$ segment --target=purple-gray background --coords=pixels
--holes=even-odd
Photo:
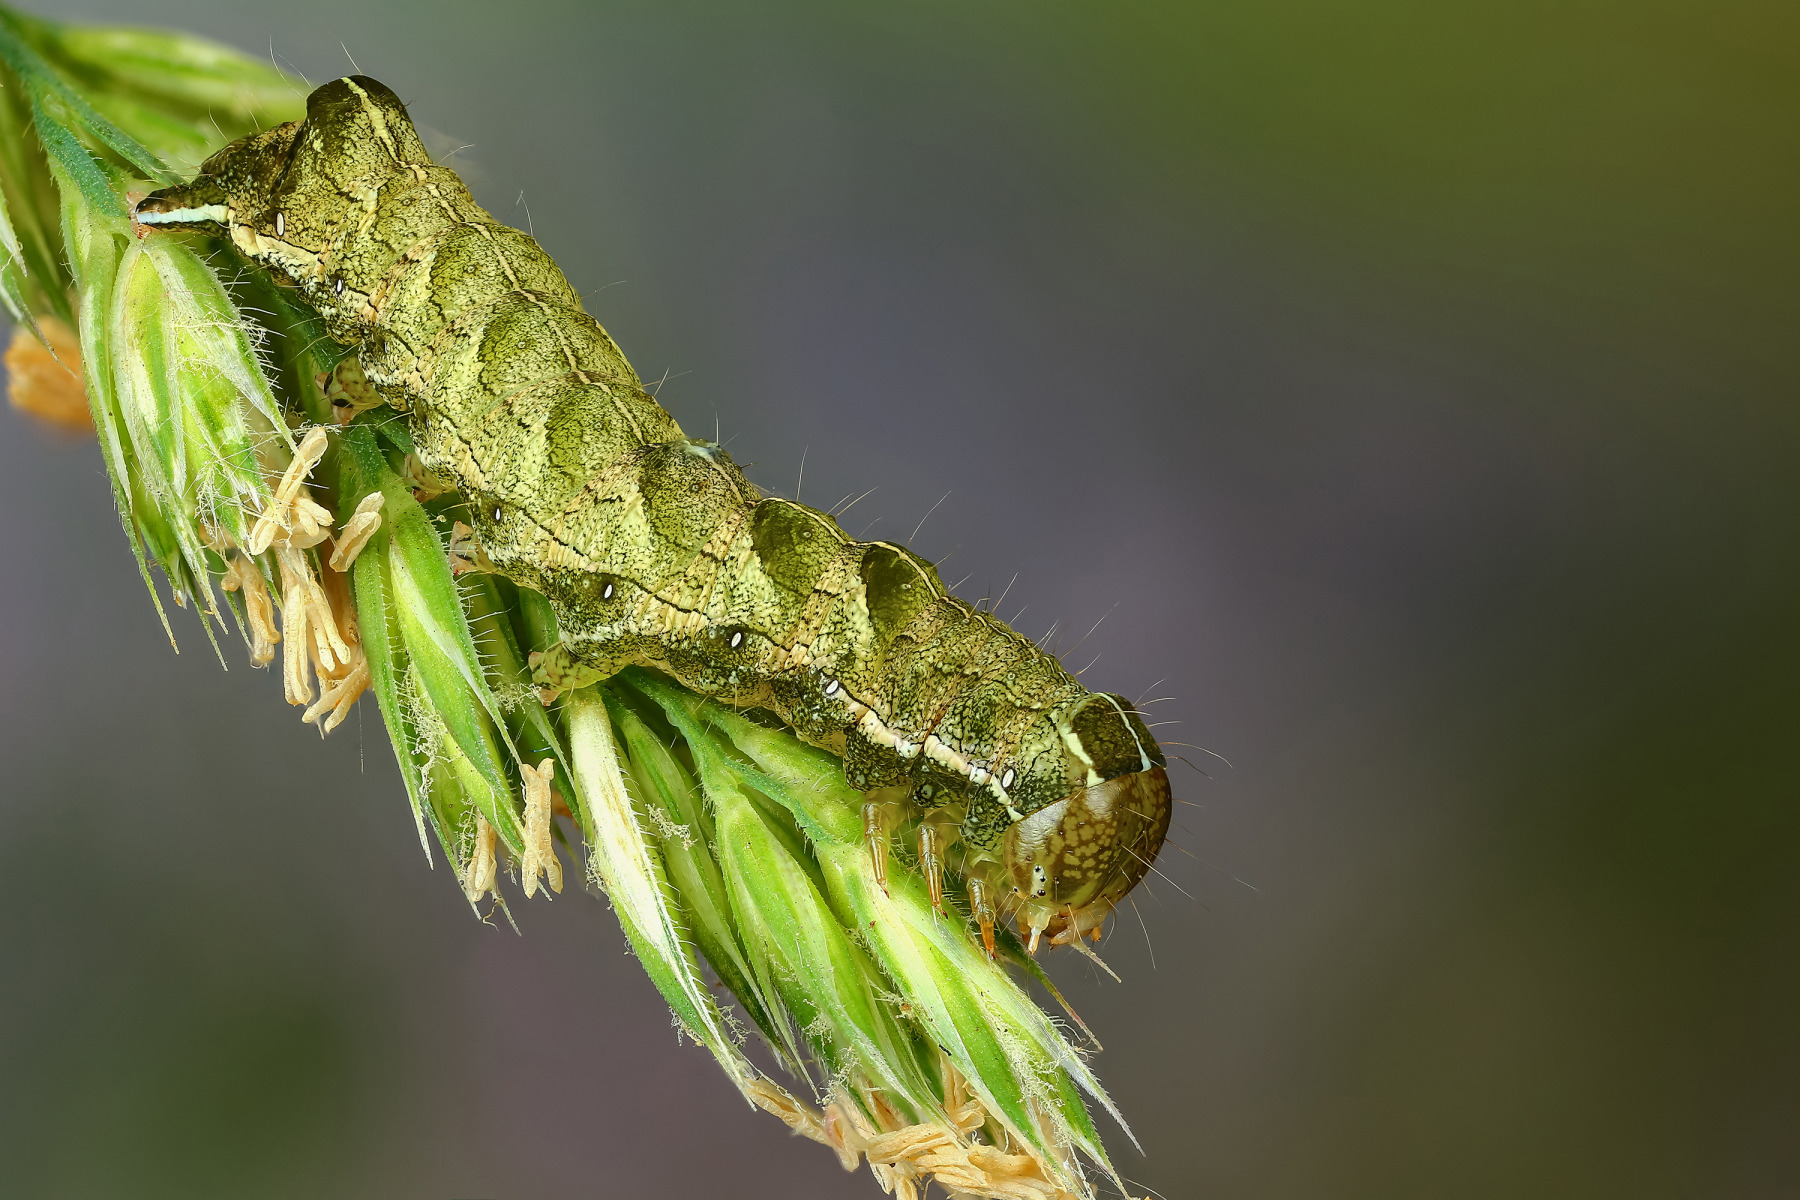
[[[820,504],[875,486],[844,524],[901,540],[948,491],[914,542],[972,597],[1003,590],[1026,632],[1096,630],[1070,659],[1091,685],[1148,698],[1182,753],[1176,842],[1103,947],[1123,986],[1060,954],[1051,967],[1107,1047],[1098,1064],[1148,1153],[1112,1138],[1125,1174],[1166,1197],[1773,1197],[1800,1194],[1799,454],[1795,377],[1796,25],[1791,7],[1746,3],[1439,6],[1425,3],[732,5],[38,0],[45,14],[201,30],[322,79],[357,63],[406,97],[498,215],[532,227],[687,429],[720,435],[760,483]],[[703,1052],[680,1044],[603,902],[576,893],[517,907],[524,937],[476,923],[444,868],[428,869],[373,705],[322,745],[236,647],[223,673],[187,613],[172,655],[136,579],[95,450],[3,413],[0,436],[0,1191],[44,1197],[875,1197],[875,1186],[738,1102]]]

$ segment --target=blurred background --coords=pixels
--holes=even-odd
[[[320,80],[358,67],[395,87],[497,216],[533,229],[687,429],[719,436],[762,485],[819,503],[875,488],[843,521],[874,536],[913,544],[1034,636],[1052,626],[1088,685],[1145,698],[1179,754],[1176,842],[1102,947],[1122,986],[1065,952],[1051,966],[1107,1049],[1097,1063],[1146,1150],[1111,1141],[1135,1188],[1178,1197],[1775,1197],[1800,1195],[1800,403],[1796,404],[1800,10],[1777,2],[1268,0],[1253,4],[607,4],[35,0],[46,16],[198,30]],[[704,1051],[680,1043],[604,903],[576,893],[515,906],[524,935],[475,921],[442,863],[427,866],[374,705],[323,744],[236,647],[223,673],[187,613],[172,654],[136,578],[94,447],[0,415],[0,1154],[10,1195],[60,1197],[876,1197],[875,1186],[736,1100]]]

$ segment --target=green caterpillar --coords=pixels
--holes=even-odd
[[[879,865],[893,819],[920,817],[920,859],[936,897],[952,839],[989,947],[996,919],[1016,912],[1021,929],[1065,943],[1091,933],[1148,869],[1166,834],[1172,808],[1164,758],[1133,706],[1118,696],[1087,692],[1048,654],[995,618],[949,595],[930,564],[898,545],[852,541],[828,514],[760,493],[716,444],[689,438],[654,400],[554,263],[529,235],[494,221],[451,170],[432,163],[399,98],[377,81],[359,75],[327,83],[309,96],[307,117],[237,141],[210,157],[192,183],[153,192],[136,207],[142,225],[222,229],[241,252],[296,284],[338,342],[356,347],[362,374],[340,372],[339,381],[407,412],[424,467],[454,482],[468,502],[483,564],[548,597],[563,640],[535,664],[546,696],[639,663],[665,672],[701,694],[774,711],[803,738],[842,757],[848,780],[869,795],[863,815]]]

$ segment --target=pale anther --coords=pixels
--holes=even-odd
[[[562,869],[553,847],[553,795],[550,785],[555,769],[555,759],[545,758],[535,767],[521,764],[521,775],[525,792],[525,822],[524,853],[520,872],[526,897],[530,898],[537,889],[539,876],[543,875],[551,891],[562,891]]]
[[[266,583],[254,560],[248,556],[231,550],[227,541],[221,536],[217,542],[208,541],[228,562],[220,581],[221,589],[227,592],[242,591],[251,641],[250,656],[253,665],[264,666],[273,660],[275,647],[282,639],[274,619],[274,606]]]
[[[381,512],[385,497],[381,491],[375,491],[364,497],[335,539],[335,547],[329,559],[329,565],[334,571],[343,572],[349,569],[370,538],[380,528]]]
[[[264,511],[251,531],[247,548],[252,555],[260,555],[275,543],[297,548],[315,546],[327,536],[332,524],[330,512],[302,493],[307,477],[323,456],[328,444],[327,434],[322,427],[313,427],[301,442],[294,458],[284,473]]]
[[[477,902],[484,894],[497,893],[496,833],[481,814],[476,813],[474,837],[470,857],[465,869],[464,892],[471,903]]]
[[[318,725],[322,734],[331,733],[345,720],[357,700],[371,682],[367,659],[358,647],[352,662],[345,664],[348,668],[340,679],[321,678],[321,695],[303,714],[303,721]]]

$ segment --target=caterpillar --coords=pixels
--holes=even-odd
[[[246,256],[297,287],[356,361],[337,378],[340,405],[388,404],[406,413],[424,468],[453,483],[467,501],[480,564],[546,596],[558,619],[561,641],[535,660],[534,677],[546,698],[635,664],[662,671],[703,695],[772,712],[804,739],[841,757],[848,782],[865,793],[864,823],[879,870],[895,817],[918,821],[920,862],[937,902],[951,846],[990,952],[995,922],[1014,915],[1034,950],[1041,934],[1063,945],[1099,932],[1111,908],[1145,876],[1167,833],[1172,804],[1164,757],[1137,710],[1121,696],[1086,691],[1049,652],[946,590],[932,565],[901,545],[851,540],[829,514],[757,490],[718,444],[688,437],[654,399],[549,256],[527,234],[494,220],[449,168],[433,163],[396,94],[360,74],[326,83],[309,96],[306,117],[233,142],[205,161],[193,182],[152,192],[135,207],[141,225],[222,232]]]

